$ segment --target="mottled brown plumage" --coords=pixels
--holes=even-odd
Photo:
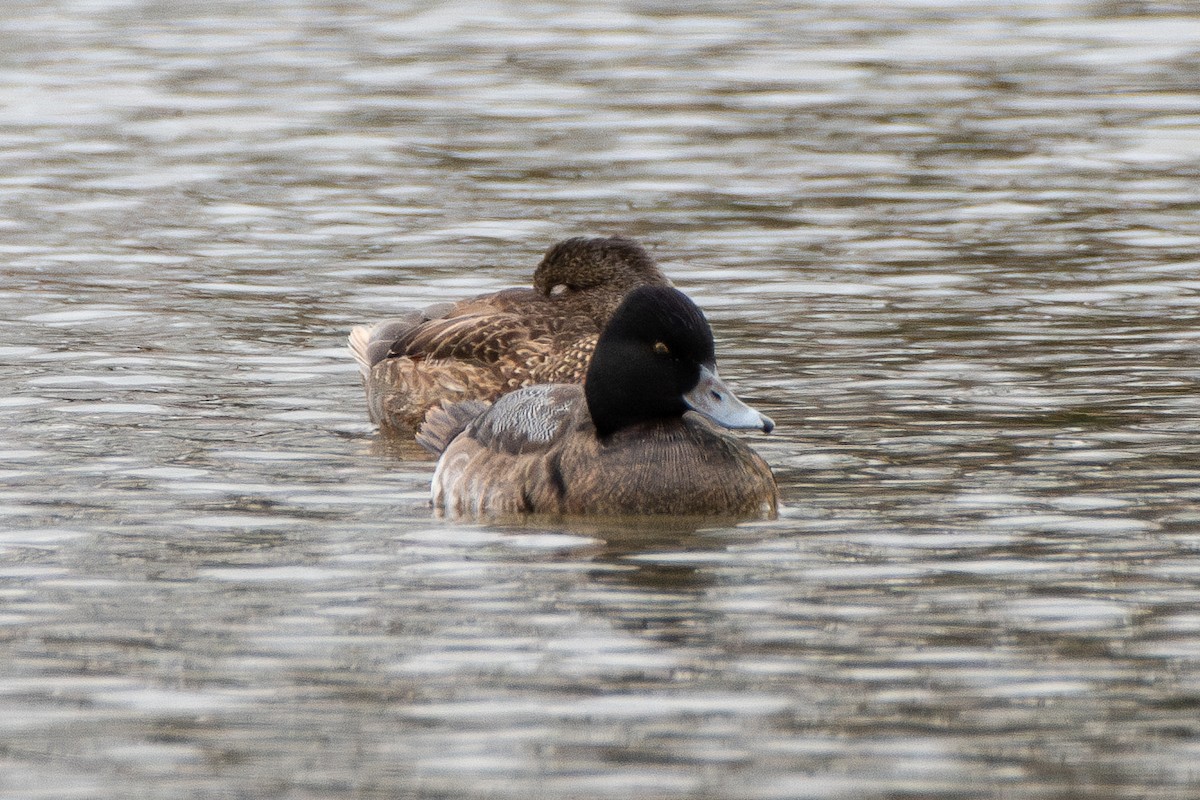
[[[370,419],[384,428],[414,431],[431,407],[468,400],[491,400],[517,388],[547,382],[580,382],[585,374],[599,332],[628,291],[640,285],[671,285],[642,246],[629,239],[576,237],[551,246],[534,273],[532,289],[510,289],[416,312],[371,327],[357,326],[350,335],[350,346],[363,374]]]

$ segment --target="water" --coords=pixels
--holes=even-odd
[[[0,8],[0,660],[0,797],[974,798],[1195,797],[1200,788],[1200,446],[1196,439],[1200,281],[1200,14],[1187,2],[966,2],[693,4],[489,3],[150,2],[25,0]],[[779,424],[773,435],[749,437],[776,470],[787,507],[779,521],[739,525],[471,525],[438,521],[427,508],[432,463],[412,447],[380,440],[368,424],[345,333],[398,307],[524,283],[549,243],[586,232],[638,236],[713,319],[723,377]]]

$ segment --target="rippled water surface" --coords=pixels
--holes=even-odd
[[[525,3],[11,0],[0,12],[0,798],[566,798],[1196,798],[1200,787],[1200,17],[1192,2],[1097,2]],[[779,423],[774,435],[748,437],[776,469],[787,509],[775,523],[473,526],[436,520],[427,506],[430,460],[373,432],[344,342],[350,327],[400,308],[523,283],[549,243],[588,232],[639,237],[714,321],[723,376]]]

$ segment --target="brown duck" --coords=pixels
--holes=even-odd
[[[429,308],[371,326],[355,327],[349,337],[350,347],[363,375],[370,419],[385,428],[414,432],[431,407],[467,400],[491,401],[517,388],[542,383],[577,383],[583,379],[600,331],[628,291],[643,285],[671,286],[650,255],[635,241],[620,237],[600,238],[576,237],[551,246],[534,272],[532,289],[513,288]]]

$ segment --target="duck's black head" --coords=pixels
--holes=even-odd
[[[591,417],[601,438],[635,423],[682,416],[687,410],[695,410],[727,427],[772,430],[773,422],[741,402],[716,375],[715,350],[711,329],[702,313],[687,296],[672,287],[642,286],[629,293],[613,314],[598,341],[585,381],[585,393]]]

